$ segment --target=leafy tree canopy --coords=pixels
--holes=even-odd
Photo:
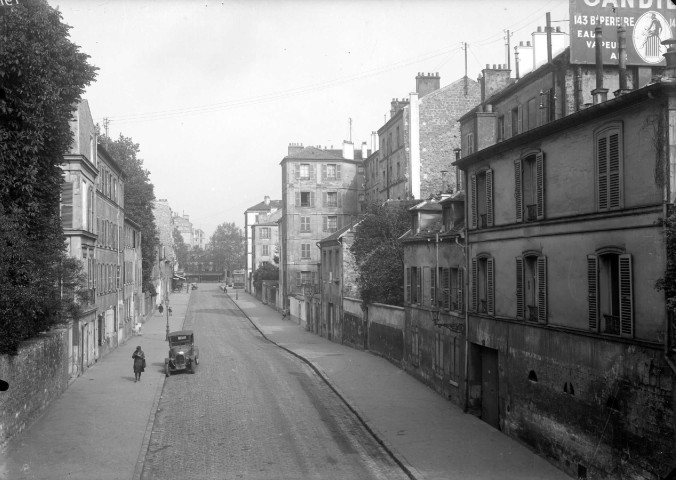
[[[268,262],[265,262],[256,269],[253,274],[253,281],[255,289],[258,290],[262,287],[262,280],[279,280],[279,267]]]
[[[120,166],[125,174],[124,201],[125,215],[132,220],[140,225],[142,237],[141,249],[142,253],[142,290],[153,293],[154,287],[152,280],[152,274],[157,250],[159,246],[159,238],[153,212],[153,203],[155,199],[154,187],[150,180],[150,172],[143,167],[143,160],[138,157],[140,146],[121,134],[117,140],[112,140],[103,134],[99,140],[106,150]]]
[[[96,68],[88,63],[88,58],[69,38],[69,27],[62,23],[62,15],[43,0],[36,0],[1,9],[0,26],[0,276],[3,280],[0,284],[0,353],[15,353],[20,342],[69,319],[73,309],[62,298],[62,285],[77,283],[80,266],[67,258],[59,213],[63,155],[68,152],[73,140],[69,122],[85,88],[94,80]]]
[[[226,269],[231,272],[244,267],[244,239],[242,231],[233,221],[219,224],[210,239],[210,243],[213,254],[214,261],[217,265],[217,269]]]
[[[405,205],[395,204],[370,204],[367,209],[367,215],[356,225],[355,238],[350,250],[356,261],[358,272],[357,282],[361,297],[365,304],[374,303],[382,303],[399,306],[403,305],[404,296],[402,279],[403,275],[404,261],[403,246],[399,239],[410,227],[410,216]]]
[[[190,250],[188,246],[184,241],[183,237],[180,232],[178,228],[175,227],[172,233],[173,235],[174,249],[179,267],[183,269],[187,268],[188,259]]]

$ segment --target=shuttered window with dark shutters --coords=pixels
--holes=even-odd
[[[619,125],[604,129],[596,134],[596,158],[597,202],[599,210],[608,210],[622,208],[623,204],[623,158],[621,130]]]
[[[65,182],[61,184],[61,219],[63,229],[69,228],[67,229],[73,228],[73,182]]]

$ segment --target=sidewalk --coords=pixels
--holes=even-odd
[[[153,420],[164,382],[164,359],[167,354],[166,331],[167,320],[166,309],[162,316],[157,312],[144,323],[141,336],[133,336],[78,377],[60,397],[52,403],[41,418],[10,442],[0,461],[0,480],[60,479],[79,480],[126,480],[139,478]],[[185,293],[175,293],[170,296],[170,305],[173,311],[169,319],[170,331],[181,330],[190,295]],[[141,345],[149,362],[140,382],[135,383],[131,355],[137,345]]]
[[[304,330],[294,322],[283,320],[280,314],[248,294],[239,292],[237,301],[229,292],[230,297],[268,339],[300,357],[307,360],[360,417],[367,426],[416,480],[486,479],[517,480],[570,479],[570,477],[528,449],[472,415],[464,414],[461,409],[386,360],[375,355],[338,344]]]

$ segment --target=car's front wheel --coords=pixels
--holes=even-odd
[[[165,363],[165,373],[166,377],[169,377],[171,375],[170,368],[168,363]]]

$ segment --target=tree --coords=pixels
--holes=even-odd
[[[60,193],[63,176],[60,166],[73,141],[69,121],[86,87],[94,80],[97,69],[87,62],[88,56],[69,40],[69,26],[63,24],[61,14],[42,0],[35,0],[0,9],[0,128],[0,279],[0,353],[16,353],[20,342],[69,319],[69,310],[62,296],[62,285],[78,281],[78,265],[70,262],[67,256],[60,216]]]
[[[217,269],[226,269],[230,271],[244,267],[244,247],[242,230],[233,222],[227,222],[218,225],[215,232],[211,237],[210,242],[212,249],[214,261]]]
[[[403,246],[399,239],[410,227],[410,217],[405,206],[397,204],[386,204],[382,205],[372,204],[367,209],[367,215],[356,225],[355,238],[350,250],[356,261],[358,272],[357,282],[362,300],[365,304],[374,303],[383,303],[391,305],[402,306],[404,302],[403,276],[404,262]]]
[[[279,280],[279,267],[276,266],[268,262],[265,262],[256,269],[253,274],[253,282],[255,290],[260,290],[262,286],[262,281],[267,280]]]
[[[142,237],[141,249],[142,253],[142,291],[155,295],[155,287],[152,280],[152,274],[159,243],[159,238],[153,213],[154,187],[149,178],[150,172],[143,167],[143,160],[137,157],[141,147],[130,138],[120,134],[119,138],[114,141],[104,135],[100,138],[102,145],[121,167],[126,176],[124,191],[124,200],[125,216],[140,225]]]
[[[176,257],[178,264],[181,268],[186,269],[188,261],[189,253],[189,247],[184,241],[179,229],[175,227],[172,233],[173,235],[174,249]]]

